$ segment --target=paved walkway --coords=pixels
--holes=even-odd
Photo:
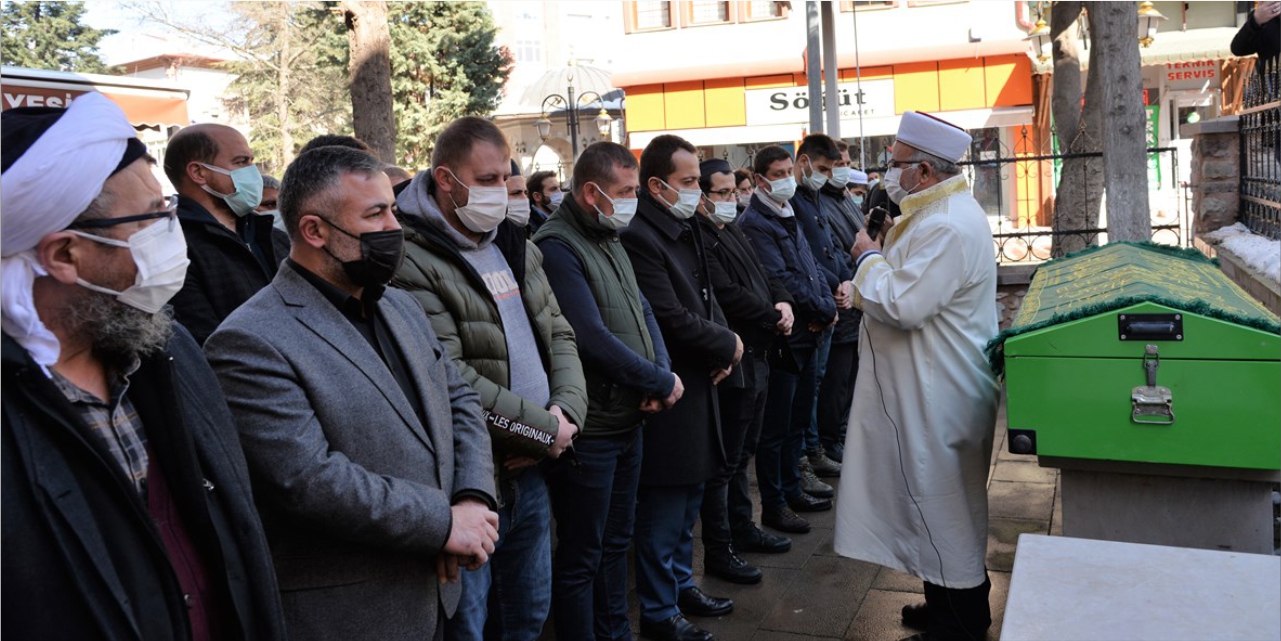
[[[915,632],[899,625],[901,606],[923,601],[921,580],[875,565],[838,556],[833,551],[834,512],[805,515],[815,527],[810,534],[793,535],[793,550],[783,555],[750,554],[746,558],[763,568],[765,576],[760,585],[740,586],[702,575],[702,548],[696,543],[695,573],[697,582],[709,595],[733,597],[737,606],[733,614],[715,619],[692,619],[716,634],[718,641],[779,641],[824,640],[895,641]],[[1035,457],[1008,454],[1005,444],[1005,416],[1003,403],[998,420],[989,484],[990,527],[987,563],[992,583],[991,603],[994,622],[988,638],[999,639],[1017,536],[1025,532],[1060,534],[1061,506],[1057,470],[1038,467]]]

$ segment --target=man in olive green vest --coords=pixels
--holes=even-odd
[[[682,396],[683,384],[672,371],[659,329],[646,300],[641,296],[630,261],[617,236],[637,210],[638,170],[635,158],[624,146],[600,141],[588,147],[579,157],[573,173],[573,190],[533,238],[543,253],[545,271],[563,312],[576,333],[590,401],[586,421],[573,449],[575,460],[555,460],[548,475],[559,543],[553,561],[553,615],[558,639],[631,639],[627,598],[627,550],[631,541],[641,462],[643,422],[647,414],[671,407]]]

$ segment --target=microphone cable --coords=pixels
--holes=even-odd
[[[925,529],[929,543],[935,553],[939,563],[940,576],[949,608],[957,624],[971,641],[979,641],[961,621],[952,601],[950,592],[951,588],[947,587],[943,561],[939,550],[934,542],[932,533],[924,516],[923,511],[911,491],[904,464],[900,429],[889,412],[884,393],[877,371],[877,360],[874,345],[874,341],[870,330],[870,323],[865,320],[863,324],[862,330],[867,338],[867,344],[872,357],[873,378],[876,384],[883,413],[890,422],[895,432],[899,466],[905,489],[915,508]]]

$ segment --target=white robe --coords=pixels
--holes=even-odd
[[[837,553],[917,575],[928,582],[952,588],[970,588],[984,583],[988,511],[986,487],[998,401],[998,386],[982,350],[998,330],[995,303],[996,272],[992,240],[985,214],[970,192],[964,176],[956,176],[902,200],[903,214],[887,235],[883,257],[873,255],[862,262],[854,278],[856,304],[864,311],[859,363],[837,507],[834,546]]]

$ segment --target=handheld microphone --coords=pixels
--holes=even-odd
[[[869,236],[874,240],[878,238],[882,230],[882,228],[889,213],[887,209],[880,206],[873,208],[867,222],[866,229]]]

